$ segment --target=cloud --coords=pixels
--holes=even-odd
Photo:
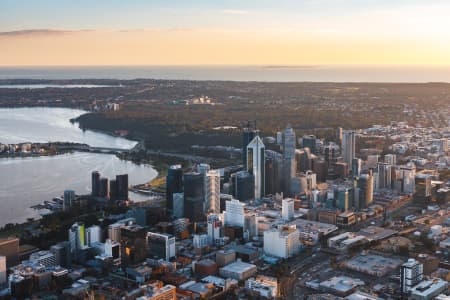
[[[237,15],[243,15],[248,14],[248,11],[241,10],[229,9],[225,9],[227,10],[222,10],[221,12],[222,14]]]

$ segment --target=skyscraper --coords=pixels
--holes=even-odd
[[[64,191],[64,195],[63,210],[65,211],[69,210],[72,206],[75,199],[75,191],[71,190],[66,190]]]
[[[408,293],[411,288],[421,282],[423,278],[423,265],[414,259],[408,259],[408,261],[401,266],[400,274],[401,286],[401,293],[404,294]]]
[[[374,181],[372,171],[370,171],[369,174],[364,174],[359,177],[357,182],[357,186],[359,190],[359,202],[358,200],[359,207],[356,208],[359,209],[363,209],[368,207],[372,203],[373,199],[373,189]]]
[[[294,130],[289,125],[283,132],[283,171],[284,191],[286,194],[290,194],[290,187],[291,179],[295,176],[296,170],[295,158],[296,142],[296,136]]]
[[[248,122],[246,126],[246,127],[243,128],[243,145],[242,143],[243,149],[242,147],[243,155],[243,165],[246,166],[247,162],[247,147],[249,143],[253,140],[256,135],[258,135],[258,132],[255,127],[257,126],[252,127],[250,122]]]
[[[117,195],[117,199],[120,200],[127,200],[128,198],[128,174],[123,174],[121,175],[116,175],[116,179]]]
[[[85,232],[85,227],[84,223],[80,222],[73,224],[69,230],[69,234],[70,250],[72,254],[76,255],[77,251],[78,251],[86,247]]]
[[[201,221],[205,219],[205,215],[203,211],[204,207],[204,182],[205,184],[204,176],[199,173],[193,172],[184,174],[184,217],[189,218],[193,222],[197,222]]]
[[[290,198],[287,198],[282,200],[282,219],[286,221],[289,221],[293,219],[294,217],[294,200]]]
[[[281,154],[275,151],[270,150],[266,150],[265,155],[266,160],[265,171],[266,176],[265,181],[265,188],[266,194],[271,194],[273,195],[282,191],[283,158]]]
[[[255,181],[253,175],[246,171],[241,171],[232,175],[232,195],[237,199],[244,202],[247,201],[255,199],[255,187],[254,189]]]
[[[93,171],[91,175],[91,194],[93,197],[97,197],[99,193],[100,177],[100,173],[97,171]]]
[[[169,210],[173,211],[174,207],[174,205],[173,200],[174,202],[173,195],[175,193],[182,193],[183,191],[183,173],[182,166],[178,164],[179,165],[173,165],[169,167],[167,176],[166,177],[166,194],[167,200],[166,205]]]
[[[256,136],[247,146],[247,171],[254,176],[255,187],[255,198],[259,199],[265,195],[265,147],[260,137]]]
[[[351,130],[345,130],[343,133],[342,139],[342,143],[341,148],[343,160],[349,165],[352,165],[353,158],[355,158],[355,140],[356,138],[355,131]]]
[[[220,174],[218,170],[211,170],[206,173],[205,190],[205,212],[220,213]]]

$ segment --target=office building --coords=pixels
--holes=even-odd
[[[294,131],[292,127],[288,126],[283,132],[283,172],[284,192],[286,195],[290,195],[290,187],[291,179],[295,176],[296,170],[295,152],[296,148],[296,136]]]
[[[8,269],[19,264],[19,239],[17,238],[8,238],[4,239],[0,239],[0,256],[5,256],[6,258],[7,269]]]
[[[300,250],[300,241],[299,239],[300,235],[295,225],[290,226],[281,226],[277,229],[271,229],[264,231],[264,253],[268,255],[280,258],[288,258],[293,256],[297,254]]]
[[[282,200],[282,219],[286,221],[289,221],[293,219],[294,217],[294,200],[290,198],[287,198]]]
[[[48,268],[51,267],[55,267],[57,264],[56,258],[55,254],[50,251],[37,251],[39,252],[32,253],[30,256],[29,261],[37,264],[41,264]]]
[[[357,181],[358,197],[355,197],[355,202],[356,200],[357,204],[355,208],[358,210],[364,209],[371,205],[373,201],[373,194],[374,182],[373,175],[371,171],[369,171],[369,174],[364,174],[359,177],[358,177]]]
[[[218,170],[211,170],[206,173],[205,182],[205,206],[204,213],[220,213],[220,174]]]
[[[75,191],[71,190],[65,190],[64,193],[63,206],[63,210],[65,211],[69,210],[72,206],[75,200]]]
[[[390,164],[384,163],[378,163],[377,166],[378,179],[378,183],[377,188],[380,189],[391,189],[392,185],[392,167]]]
[[[243,141],[242,145],[243,159],[243,165],[246,166],[247,164],[247,147],[250,142],[259,134],[256,128],[256,125],[252,127],[252,125],[249,121],[246,126],[246,127],[243,128]]]
[[[104,198],[109,198],[109,191],[110,187],[109,183],[109,179],[107,178],[101,177],[99,183],[99,187],[98,196]]]
[[[137,225],[126,225],[121,228],[121,248],[121,256],[122,260],[125,264],[129,264],[134,265],[142,262],[146,259],[147,255],[147,232],[144,227]]]
[[[240,202],[239,200],[233,199],[232,200],[226,201],[226,208],[224,212],[223,211],[224,219],[224,225],[227,226],[231,226],[244,227],[245,217],[244,209],[245,205],[245,204]]]
[[[359,176],[361,175],[362,165],[362,160],[358,158],[353,158],[352,163],[352,175],[355,176]]]
[[[394,175],[393,181],[394,189],[399,192],[412,195],[415,191],[415,180],[416,170],[414,165],[412,166],[396,166],[393,173]]]
[[[342,211],[344,211],[344,212],[349,210],[350,201],[349,199],[350,194],[347,188],[340,188],[335,190],[336,207]]]
[[[104,252],[107,257],[111,257],[114,261],[119,262],[121,258],[121,252],[120,243],[115,242],[110,240],[111,239],[107,239],[105,242],[104,247],[105,251]]]
[[[56,264],[60,266],[65,268],[70,267],[71,263],[70,242],[66,241],[65,242],[61,242],[50,247],[50,252],[51,252],[55,255]]]
[[[149,252],[149,257],[155,257],[163,259],[167,261],[176,256],[175,241],[175,237],[171,235],[162,233],[147,232],[147,244]]]
[[[266,195],[274,195],[283,191],[282,186],[283,180],[282,182],[283,176],[283,155],[275,151],[270,150],[266,150],[265,155],[266,162],[265,163],[265,172],[266,176],[265,181],[265,189]]]
[[[183,171],[182,166],[178,164],[179,165],[172,165],[168,168],[168,172],[166,178],[166,194],[167,200],[166,205],[169,210],[172,211],[174,210],[174,203],[173,194],[176,193],[182,193],[183,191]]]
[[[260,137],[256,136],[247,146],[247,171],[254,176],[254,191],[255,199],[259,199],[265,195],[265,147]]]
[[[109,181],[109,197],[111,201],[116,201],[118,199],[117,190],[117,183],[115,179],[113,179]]]
[[[116,186],[117,192],[116,194],[117,200],[128,200],[128,187],[129,189],[128,180],[128,174],[123,174],[121,175],[116,175]]]
[[[184,174],[184,217],[185,217],[191,220],[191,222],[197,222],[205,220],[204,207],[204,185],[205,183],[204,176],[199,173],[193,172]]]
[[[275,299],[278,295],[278,282],[277,278],[260,275],[259,274],[256,278],[252,278],[248,279],[245,283],[245,288],[255,293],[261,297],[265,299]]]
[[[100,177],[100,173],[97,171],[93,171],[91,174],[91,195],[94,197],[98,197],[99,193]]]
[[[427,197],[425,198],[431,197],[432,191],[431,179],[431,175],[427,174],[416,174],[415,177],[415,195],[419,196],[420,197]]]
[[[69,234],[70,250],[73,255],[76,255],[77,252],[83,249],[88,245],[86,245],[85,234],[85,227],[84,223],[80,222],[73,224],[69,230]]]
[[[395,154],[394,154],[386,154],[384,157],[384,161],[385,163],[393,166],[394,164],[395,166],[397,161],[396,156]]]
[[[231,176],[232,180],[232,195],[237,199],[241,201],[246,202],[255,199],[255,180],[253,174],[246,171],[242,171],[235,173]]]
[[[313,135],[306,135],[302,137],[302,147],[305,148],[309,148],[312,154],[317,154],[316,139],[317,138]]]
[[[98,226],[91,226],[86,229],[86,245],[90,247],[91,247],[96,243],[100,243],[102,239],[101,232],[101,228]]]
[[[256,265],[251,264],[240,261],[235,261],[219,269],[219,273],[221,277],[226,278],[231,278],[239,281],[241,280],[245,280],[253,276],[257,273],[257,269]]]
[[[412,287],[418,284],[422,281],[423,277],[423,265],[419,262],[414,259],[408,259],[408,261],[402,265],[400,270],[401,290],[402,294],[406,294],[410,291]]]
[[[222,221],[219,214],[209,214],[207,218],[207,230],[209,243],[213,245],[218,244],[219,244],[219,240],[223,237],[223,226]]]
[[[173,204],[173,216],[176,218],[180,218],[184,217],[184,193],[174,193],[172,194]]]
[[[352,163],[354,157],[355,159],[355,146],[356,136],[355,131],[351,130],[344,130],[342,136],[342,140],[341,149],[343,160],[349,165],[353,164]]]
[[[431,300],[438,296],[442,293],[448,291],[448,281],[438,278],[433,278],[429,280],[425,280],[421,282],[415,286],[410,290],[410,295],[409,299],[414,300]]]

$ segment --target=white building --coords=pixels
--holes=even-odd
[[[294,200],[291,198],[287,198],[282,200],[282,219],[288,221],[292,220],[294,217]]]
[[[281,226],[277,229],[271,229],[264,232],[264,252],[269,255],[281,258],[287,258],[291,257],[296,254],[300,251],[300,247],[299,232],[294,224],[290,226]]]
[[[245,283],[245,287],[246,289],[257,293],[262,297],[268,299],[272,299],[277,297],[278,295],[278,285],[277,278],[260,275],[259,275],[255,278],[249,278]]]
[[[401,266],[400,273],[401,287],[402,293],[408,293],[411,288],[421,282],[423,278],[423,265],[414,259],[408,259],[408,261]]]
[[[86,242],[87,246],[91,247],[94,243],[97,243],[101,242],[102,237],[101,236],[101,229],[100,227],[95,225],[95,226],[88,227],[86,230]]]
[[[435,298],[448,289],[448,282],[439,278],[432,278],[434,279],[426,280],[421,282],[415,286],[410,290],[411,294],[410,299],[415,300],[430,300]]]
[[[209,236],[205,234],[194,234],[193,237],[193,244],[194,248],[200,249],[208,246],[209,244]]]
[[[356,136],[355,131],[351,130],[344,130],[342,136],[342,141],[341,148],[342,156],[344,160],[349,166],[352,164],[353,158],[355,158],[355,144]]]
[[[247,171],[254,176],[255,184],[254,186],[255,190],[255,199],[259,199],[265,195],[265,147],[260,137],[256,136],[247,146]]]
[[[223,234],[222,233],[223,229],[222,222],[219,214],[211,214],[207,216],[207,225],[208,239],[210,244],[218,244],[218,243],[221,238]]]
[[[245,221],[245,215],[244,210],[245,204],[236,199],[232,199],[228,201],[226,201],[226,207],[224,213],[223,211],[224,219],[224,225],[227,226],[233,226],[244,227]]]
[[[211,170],[207,172],[205,180],[205,208],[204,210],[207,214],[208,212],[215,213],[220,213],[220,174],[218,170]]]
[[[86,247],[85,234],[85,224],[80,222],[78,223],[73,224],[69,230],[69,237],[70,247],[71,253],[75,253],[79,250],[83,249]]]

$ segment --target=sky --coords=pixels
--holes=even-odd
[[[390,65],[450,65],[450,1],[444,0],[178,0],[0,0],[0,66],[95,65],[317,65],[321,64]]]

